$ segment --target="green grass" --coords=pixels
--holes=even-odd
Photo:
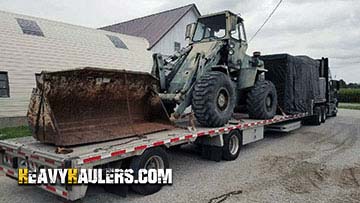
[[[342,102],[360,103],[360,88],[341,88],[339,92],[339,101]]]
[[[31,136],[31,131],[28,126],[22,126],[20,127],[11,127],[0,129],[0,140],[10,139],[13,138],[17,138],[22,137]]]
[[[339,103],[339,108],[342,109],[349,109],[356,110],[360,110],[360,103]]]
[[[342,105],[351,106],[360,106],[360,103],[356,103],[346,102],[341,102],[338,104]]]

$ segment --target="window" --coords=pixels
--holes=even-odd
[[[128,49],[128,48],[124,42],[118,37],[117,36],[107,35],[108,39],[109,38],[116,48]]]
[[[7,72],[0,72],[0,98],[6,98],[10,97],[9,89],[9,85],[8,74]]]
[[[18,18],[16,19],[24,34],[39,36],[44,36],[44,35],[42,31],[38,24],[37,25],[36,21],[23,19]]]
[[[240,38],[239,25],[237,25],[235,30],[232,30],[231,32],[231,36],[233,39],[240,40]]]
[[[180,51],[181,47],[181,44],[178,42],[174,42],[174,50],[176,51]]]
[[[226,36],[226,16],[223,14],[219,15],[209,17],[201,18],[200,18],[196,26],[195,33],[193,39],[193,41],[197,42],[202,40],[205,39],[211,39],[213,38],[218,39],[222,38]]]
[[[242,41],[247,41],[247,39],[244,25],[242,22],[240,25],[240,37]]]

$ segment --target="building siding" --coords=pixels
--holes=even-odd
[[[31,92],[35,85],[35,73],[39,73],[44,70],[47,71],[54,71],[86,67],[94,67],[116,69],[123,69],[150,72],[152,65],[152,53],[147,51],[148,43],[145,39],[136,37],[78,26],[52,21],[9,13],[0,11],[0,71],[4,71],[8,72],[10,92],[10,98],[0,98],[0,117],[10,117],[25,116],[26,114]],[[45,37],[36,36],[23,34],[23,33],[15,18],[22,18],[36,21],[44,33]],[[120,49],[115,47],[106,35],[117,36],[127,45],[128,49]]]
[[[182,19],[178,21],[176,25],[150,50],[155,53],[160,53],[166,55],[170,55],[174,53],[175,52],[174,47],[174,43],[178,41],[181,45],[181,47],[185,47],[189,44],[187,40],[185,40],[185,36],[186,26],[191,23],[196,22],[198,16],[194,10],[195,9],[191,9]]]

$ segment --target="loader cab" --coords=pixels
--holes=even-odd
[[[199,18],[197,22],[192,24],[188,25],[186,31],[186,38],[189,39],[189,45],[195,46],[198,44],[204,44],[208,43],[209,47],[215,42],[223,41],[223,45],[221,51],[221,62],[218,64],[223,64],[228,66],[232,72],[236,75],[240,69],[242,65],[246,66],[248,63],[244,62],[244,59],[249,60],[251,59],[246,54],[247,46],[248,48],[246,35],[244,27],[243,19],[239,16],[229,11],[225,11],[219,13],[208,15],[203,16]],[[201,46],[206,48],[206,45]]]
[[[190,44],[202,42],[214,41],[215,40],[228,40],[232,41],[233,40],[237,42],[242,44],[247,45],[246,41],[246,36],[243,21],[241,17],[229,11],[224,11],[224,12],[208,15],[200,17],[196,23],[190,24],[186,27],[186,33],[185,38],[190,40]]]

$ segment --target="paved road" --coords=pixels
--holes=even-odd
[[[170,163],[173,168],[174,176],[174,184],[163,188],[159,193],[145,197],[131,194],[126,198],[107,193],[100,187],[91,187],[83,202],[170,202],[220,202],[223,198],[225,202],[342,202],[360,202],[360,111],[348,110],[341,110],[337,118],[331,118],[324,124],[319,127],[305,126],[295,132],[284,134],[268,134],[265,139],[259,142],[251,144],[243,148],[239,158],[232,162],[215,162],[204,160],[191,148],[187,148],[180,151],[170,153]],[[64,202],[59,198],[33,187],[21,187],[14,181],[5,177],[0,177],[0,202]],[[233,192],[233,195],[225,195]]]

